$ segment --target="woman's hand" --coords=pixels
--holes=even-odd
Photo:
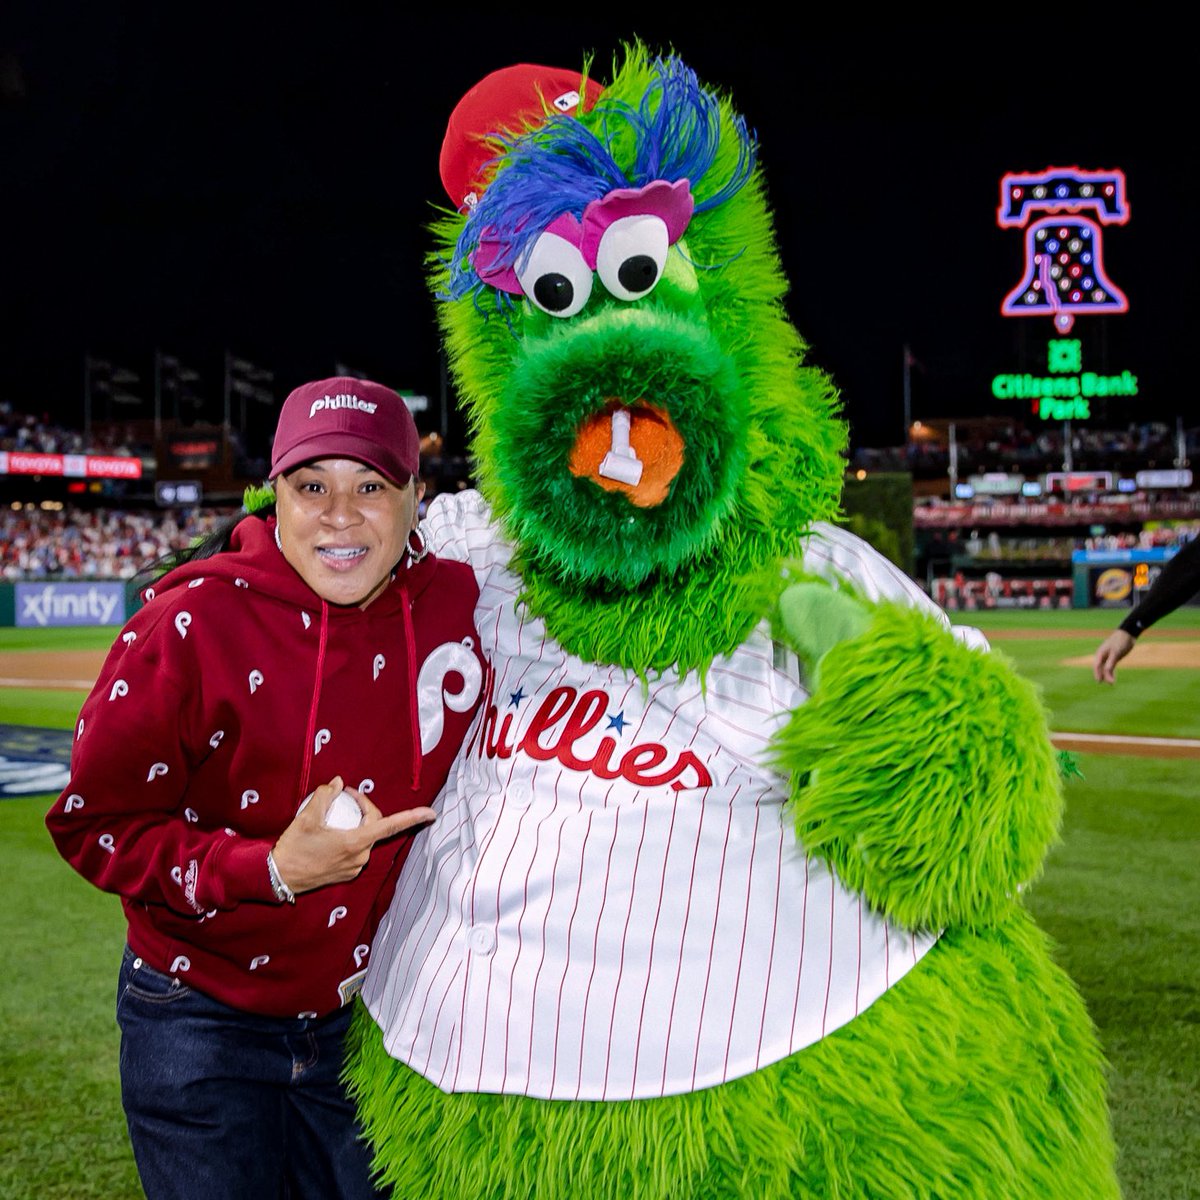
[[[344,787],[341,777],[334,777],[330,782],[317,788],[279,838],[273,850],[273,858],[280,877],[293,893],[300,894],[328,884],[353,880],[365,866],[376,843],[436,819],[430,807],[417,807],[386,816],[363,794],[354,789],[346,789],[355,799],[363,814],[362,823],[353,829],[336,829],[325,825],[326,815],[334,798]]]

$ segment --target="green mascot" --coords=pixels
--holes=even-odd
[[[785,1197],[896,1200],[1102,1200],[1118,1196],[1101,1052],[1086,1010],[1021,901],[1059,830],[1062,788],[1039,697],[974,630],[955,629],[905,574],[837,524],[846,440],[835,391],[784,314],[785,288],[754,140],[727,98],[702,85],[685,63],[632,44],[603,88],[585,74],[524,65],[489,75],[454,110],[442,152],[442,176],[457,210],[439,221],[434,283],[451,370],[468,412],[480,488],[437,498],[422,527],[437,553],[470,562],[480,583],[477,628],[490,663],[482,712],[439,800],[439,819],[417,839],[372,952],[348,1070],[382,1178],[398,1197],[429,1199]]]

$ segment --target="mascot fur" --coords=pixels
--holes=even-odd
[[[1100,1047],[1083,1004],[1020,899],[1058,833],[1062,791],[1039,697],[1004,658],[950,623],[899,570],[837,525],[846,437],[833,388],[784,314],[785,288],[753,139],[726,99],[703,87],[685,64],[632,45],[605,89],[583,75],[524,66],[490,75],[455,109],[441,173],[459,210],[439,221],[435,284],[452,371],[469,413],[480,490],[436,499],[424,525],[437,552],[473,563],[482,588],[477,620],[491,667],[484,709],[439,802],[439,820],[418,839],[374,948],[349,1071],[382,1179],[404,1198],[794,1197],[1097,1200],[1118,1196]]]

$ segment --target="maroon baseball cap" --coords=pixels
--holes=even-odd
[[[462,212],[474,205],[488,182],[487,164],[504,149],[497,139],[500,135],[515,136],[542,125],[548,112],[574,116],[577,110],[588,111],[604,91],[600,84],[576,71],[524,63],[493,71],[467,92],[450,115],[441,150],[439,167],[442,182],[453,204]]]
[[[409,409],[397,393],[377,383],[350,377],[339,376],[303,384],[290,392],[281,409],[272,447],[271,479],[306,462],[322,458],[349,458],[372,467],[401,487],[419,473],[420,439]]]

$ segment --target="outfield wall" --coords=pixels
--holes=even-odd
[[[991,583],[982,579],[967,581],[979,594],[966,594],[962,584],[950,579],[934,579],[933,599],[946,610],[1005,607],[1032,608],[1087,607],[1128,608],[1135,604],[1154,582],[1163,565],[1176,553],[1177,547],[1134,550],[1076,551],[1072,562],[1073,580],[1020,580],[1001,596],[1002,583],[996,583],[997,596],[990,595]],[[76,626],[122,626],[141,603],[132,581],[94,580],[46,580],[0,583],[0,627],[49,628]],[[1200,593],[1190,603],[1200,605]]]
[[[1073,607],[1130,608],[1137,604],[1155,582],[1164,565],[1171,560],[1181,547],[1176,545],[1166,547],[1090,550],[1077,550],[1072,553]],[[1200,605],[1200,593],[1187,603]]]

